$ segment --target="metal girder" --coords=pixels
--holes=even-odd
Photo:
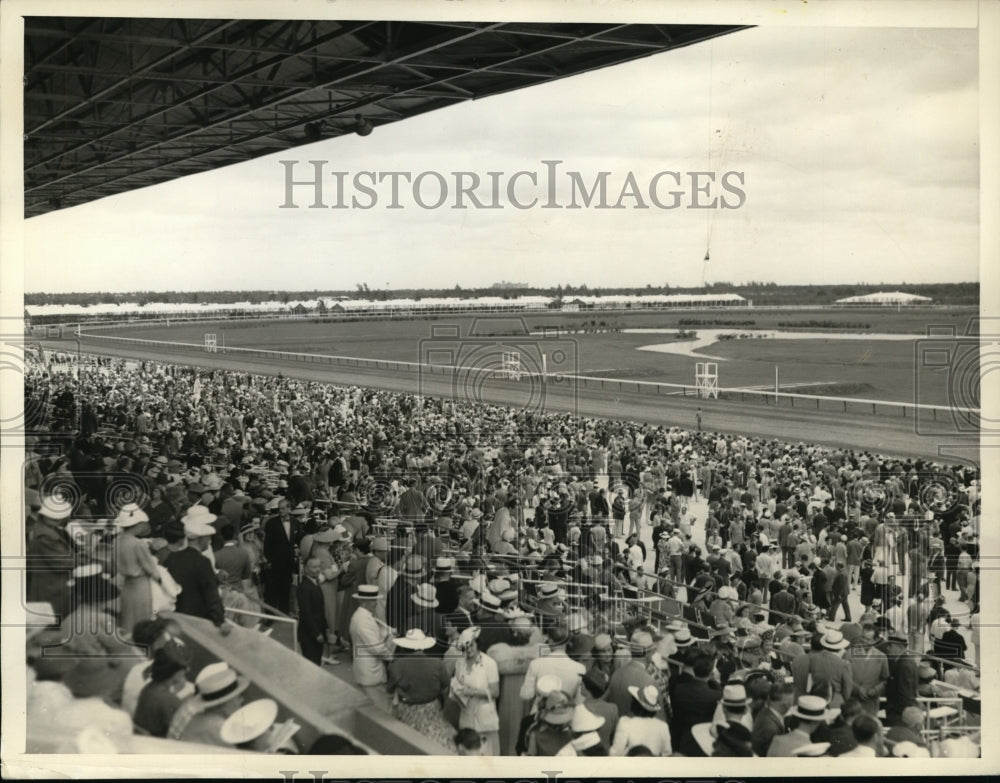
[[[30,17],[26,19],[25,74],[25,212],[29,216],[293,147],[308,141],[302,129],[313,122],[326,137],[353,132],[356,112],[376,126],[475,98],[480,98],[650,55],[742,29],[734,26],[448,22],[156,19],[98,19]]]

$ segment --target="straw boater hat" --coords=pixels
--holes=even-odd
[[[372,552],[380,552],[385,553],[390,551],[390,546],[387,538],[383,536],[379,536],[372,540],[371,549]]]
[[[839,713],[839,708],[828,709],[826,699],[816,695],[805,694],[799,697],[796,704],[789,709],[786,714],[806,720],[827,722]]]
[[[645,709],[650,711],[654,711],[658,710],[660,706],[659,702],[660,696],[659,690],[653,685],[648,685],[641,689],[637,686],[629,686],[627,689],[630,695]]]
[[[278,705],[274,700],[266,698],[251,702],[233,713],[224,723],[220,729],[220,738],[228,744],[239,745],[253,741],[264,734],[273,724],[278,714]]]
[[[437,607],[439,604],[434,586],[428,583],[423,583],[418,585],[417,590],[410,596],[412,601],[417,605],[429,608]]]
[[[356,592],[352,594],[352,597],[357,600],[375,600],[379,598],[380,594],[379,589],[377,585],[367,585],[363,584],[356,587]]]
[[[674,640],[678,648],[685,648],[694,645],[696,641],[689,628],[686,626],[674,632],[673,631]]]
[[[432,637],[426,636],[422,630],[414,628],[407,631],[405,636],[393,639],[396,646],[412,650],[428,650],[436,644],[436,640]]]
[[[745,708],[750,702],[743,684],[727,684],[723,689],[722,703],[723,707],[738,709]]]
[[[718,598],[724,600],[738,600],[738,593],[733,587],[726,585],[720,588],[718,592]]]
[[[547,582],[539,585],[537,589],[537,594],[539,599],[548,599],[555,598],[558,593],[558,587],[555,583]]]
[[[225,662],[219,662],[205,667],[196,678],[195,685],[201,705],[205,707],[215,706],[231,700],[246,690],[249,685],[249,679],[238,674]]]
[[[649,632],[639,629],[632,633],[630,640],[630,647],[633,652],[645,653],[654,647],[654,641],[652,636]]]
[[[481,606],[490,611],[496,612],[500,610],[502,606],[502,603],[498,597],[489,592],[483,592],[478,599]]]
[[[570,724],[571,731],[579,733],[594,732],[606,723],[605,718],[597,715],[592,712],[583,704],[577,704],[574,709]]]
[[[138,505],[134,503],[127,503],[119,511],[115,521],[118,527],[123,528],[130,528],[140,523],[149,521],[148,515],[140,509]]]
[[[59,495],[50,495],[42,498],[39,513],[44,516],[52,520],[59,521],[67,518],[72,514],[73,506],[68,500]]]
[[[209,525],[217,519],[216,515],[211,512],[207,506],[197,504],[188,508],[181,520],[186,526],[189,521],[197,521]]]
[[[825,631],[820,640],[820,644],[824,649],[832,651],[839,651],[847,648],[851,643],[849,639],[845,638],[843,633],[840,630],[832,629]]]
[[[562,683],[559,677],[553,674],[548,674],[540,676],[536,681],[536,695],[543,697],[553,692],[561,689]]]
[[[406,559],[405,563],[401,571],[403,575],[410,577],[423,577],[426,571],[424,557],[417,554],[410,554]]]

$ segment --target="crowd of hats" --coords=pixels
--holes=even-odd
[[[288,495],[293,475],[315,479],[321,466],[328,472],[336,458],[344,458],[344,490],[368,470],[387,472],[383,478],[401,490],[416,471],[424,481],[447,474],[459,503],[432,509],[426,521],[444,517],[453,532],[456,519],[483,521],[482,501],[489,495],[521,495],[521,508],[537,494],[541,506],[572,506],[571,520],[589,520],[590,507],[579,500],[596,451],[603,451],[609,466],[625,459],[636,478],[649,469],[660,497],[693,494],[691,476],[706,468],[727,490],[723,498],[736,503],[747,478],[809,499],[812,486],[827,485],[842,494],[877,472],[876,485],[890,490],[931,469],[951,476],[970,517],[977,511],[978,473],[965,466],[951,467],[920,460],[895,460],[855,451],[567,415],[517,412],[498,406],[424,399],[418,411],[413,396],[233,373],[222,378],[189,368],[169,368],[149,363],[141,373],[118,365],[78,389],[68,374],[27,372],[26,386],[44,387],[53,397],[71,387],[82,407],[103,424],[105,434],[78,439],[78,452],[144,475],[183,506],[224,491],[246,495],[254,520],[244,528],[248,533]],[[517,568],[503,574],[487,569],[470,580],[481,608],[515,617],[521,612]],[[519,554],[550,556],[570,569],[580,550],[560,542],[546,546],[532,524],[504,530],[502,541],[517,542]],[[203,505],[192,505],[162,529],[167,539],[199,538],[217,533],[216,517]],[[223,698],[241,685],[238,675],[221,670],[201,674],[197,686],[203,699]],[[400,573],[414,578],[455,572],[457,558],[440,557],[431,564],[411,555],[401,562]],[[70,498],[36,492],[35,510],[51,520],[65,521],[80,511]],[[741,617],[723,633],[742,653],[760,645],[756,622]],[[115,590],[107,575],[92,566],[73,573],[73,586],[82,593]],[[147,513],[132,503],[117,510],[116,523],[125,532],[150,521]],[[707,643],[684,624],[667,628],[678,651]],[[342,525],[331,525],[312,534],[317,543],[349,542],[352,534]],[[534,595],[541,602],[566,597],[566,589],[554,579],[538,584]],[[842,650],[851,643],[842,631],[826,630],[818,640],[823,649]],[[395,640],[399,646],[421,651],[429,641],[420,631],[408,631]],[[420,583],[411,600],[420,607],[436,606],[433,585]],[[651,634],[643,630],[617,643],[649,651],[655,644]],[[578,558],[584,565],[602,569],[614,555],[608,549]],[[263,723],[271,708],[263,704],[241,717],[241,727]],[[578,621],[572,614],[565,618],[572,652],[581,653]],[[325,515],[323,506],[294,500],[293,515]],[[358,601],[377,601],[379,588],[361,584],[352,595]],[[598,633],[584,643],[604,651],[616,642],[609,633]],[[149,434],[136,435],[134,416],[141,408],[149,412]],[[553,695],[551,719],[572,720],[572,712]],[[371,551],[384,554],[399,544],[381,535],[371,541]],[[717,600],[738,602],[737,590],[725,584],[717,592]],[[655,703],[661,695],[643,690],[631,695],[642,705]],[[178,662],[165,652],[158,673],[165,678]],[[458,638],[459,646],[471,646],[479,629],[469,628]],[[66,469],[69,461],[42,459],[47,470]],[[794,708],[806,714],[820,709],[807,701]],[[672,654],[655,652],[651,660],[657,667]],[[919,508],[912,492],[913,508],[934,517],[934,508]],[[762,537],[758,545],[772,552],[776,544]],[[961,537],[975,539],[973,525],[966,525]],[[356,482],[357,502],[369,502]],[[107,433],[111,421],[119,422],[117,433]],[[875,516],[886,508],[861,509]]]

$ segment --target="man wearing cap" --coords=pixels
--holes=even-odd
[[[829,702],[830,707],[838,707],[853,693],[853,682],[850,662],[844,659],[844,651],[851,645],[840,630],[830,629],[824,632],[820,640],[820,649],[803,654],[792,661],[790,668],[798,695],[821,693]]]
[[[392,629],[373,615],[373,610],[379,594],[377,586],[359,585],[353,596],[358,606],[350,618],[350,634],[353,657],[353,672],[356,684],[362,688],[376,706],[391,714],[391,700],[386,689],[387,677],[386,663],[391,657],[393,649],[393,636]]]
[[[877,638],[875,616],[870,613],[865,613],[860,620],[861,635],[852,644],[849,655],[852,670],[853,696],[860,704],[863,710],[873,715],[878,714],[881,695],[885,694],[886,685],[889,675],[889,667],[886,655],[876,646]]]
[[[70,612],[68,582],[74,564],[74,547],[65,527],[72,512],[72,504],[67,500],[52,495],[42,498],[37,520],[27,544],[27,601],[50,603],[57,616],[64,616]]]
[[[785,715],[798,718],[798,725],[792,730],[785,734],[779,734],[772,739],[767,755],[769,757],[795,757],[799,748],[811,744],[813,735],[820,725],[826,722],[832,715],[828,709],[826,700],[819,696],[805,694],[799,697],[796,703]]]
[[[176,611],[211,620],[224,636],[231,630],[225,622],[224,609],[219,590],[218,579],[211,563],[200,551],[211,539],[215,531],[208,523],[195,519],[185,523],[179,521],[170,523],[164,532],[169,552],[164,561],[166,569],[181,588],[181,592],[176,599]]]

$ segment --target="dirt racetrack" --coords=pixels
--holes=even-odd
[[[977,440],[966,437],[918,435],[912,418],[887,408],[875,414],[853,410],[846,412],[818,411],[810,407],[765,404],[759,397],[745,400],[700,400],[694,397],[666,396],[550,383],[544,393],[536,381],[489,381],[469,387],[460,382],[458,390],[451,374],[427,374],[303,363],[298,361],[172,350],[155,346],[114,345],[100,341],[83,339],[81,351],[138,360],[154,360],[224,370],[286,376],[303,380],[372,387],[395,391],[508,405],[590,416],[695,428],[697,408],[702,408],[704,430],[857,449],[892,456],[942,457],[940,450],[978,460]],[[47,342],[47,347],[71,351],[74,341]],[[962,449],[946,449],[960,443]]]

